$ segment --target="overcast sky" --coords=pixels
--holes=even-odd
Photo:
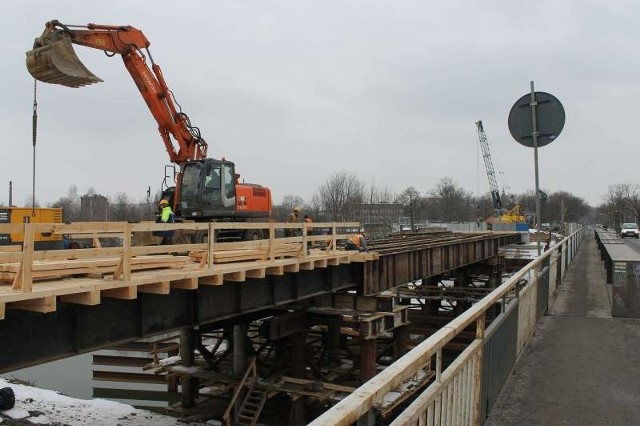
[[[567,120],[560,138],[539,150],[541,188],[547,192],[568,191],[594,205],[601,203],[610,184],[639,182],[640,145],[636,142],[640,27],[638,23],[640,3],[631,1],[401,1],[269,0],[243,1],[146,1],[14,0],[0,2],[2,48],[0,126],[3,130],[0,203],[8,202],[8,181],[14,181],[14,205],[31,200],[33,80],[25,68],[25,53],[51,18],[67,24],[94,23],[135,26],[143,31],[151,43],[151,52],[175,97],[209,143],[209,155],[234,161],[244,180],[270,186],[276,203],[289,193],[306,199],[334,172],[355,172],[364,182],[399,192],[410,185],[427,194],[445,175],[472,193],[488,193],[488,185],[474,123],[481,118],[491,145],[494,166],[505,174],[505,185],[518,194],[535,188],[533,150],[516,143],[508,132],[507,117],[514,102],[528,92],[531,79],[538,90],[554,94],[564,105]],[[78,89],[38,83],[37,198],[42,205],[59,199],[74,184],[82,195],[90,188],[108,196],[124,191],[137,201],[143,199],[148,186],[158,191],[168,158],[154,121],[119,57],[108,58],[98,50],[75,46],[80,59],[106,82]]]

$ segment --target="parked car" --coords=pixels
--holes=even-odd
[[[639,238],[640,234],[640,232],[636,223],[623,223],[621,228],[620,235],[621,238],[628,237],[632,237]]]

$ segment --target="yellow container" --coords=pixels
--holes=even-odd
[[[26,207],[0,207],[0,223],[7,223],[16,224],[29,222],[34,223],[62,223],[62,216],[63,218],[62,208],[36,208],[34,209]],[[36,233],[33,240],[37,242],[54,241],[62,241],[62,235],[49,233]],[[10,235],[10,243],[19,243],[23,242],[23,232],[12,232]]]

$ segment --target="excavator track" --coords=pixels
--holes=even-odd
[[[37,80],[44,82],[76,88],[104,81],[86,68],[76,54],[72,44],[70,35],[63,30],[58,30],[46,34],[36,39],[33,49],[26,52],[26,63],[28,71]]]

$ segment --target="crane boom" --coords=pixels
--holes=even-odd
[[[74,26],[66,25],[54,20],[46,23],[44,33],[35,40],[34,48],[27,53],[27,68],[34,78],[41,81],[72,87],[78,87],[103,81],[88,70],[77,57],[71,43],[98,49],[111,54],[119,54],[153,116],[158,124],[158,128],[171,162],[181,164],[188,161],[205,159],[207,155],[207,143],[201,136],[198,128],[191,125],[188,116],[177,109],[173,96],[165,81],[160,68],[153,60],[148,48],[150,43],[141,31],[131,26],[119,26],[91,24],[84,26]],[[146,63],[147,56],[151,64],[151,69]]]
[[[496,217],[500,217],[500,212],[502,208],[502,204],[500,194],[494,169],[487,137],[484,131],[482,121],[476,122],[478,139],[480,143],[486,171],[489,183],[490,191],[493,202],[494,208],[496,211]]]

